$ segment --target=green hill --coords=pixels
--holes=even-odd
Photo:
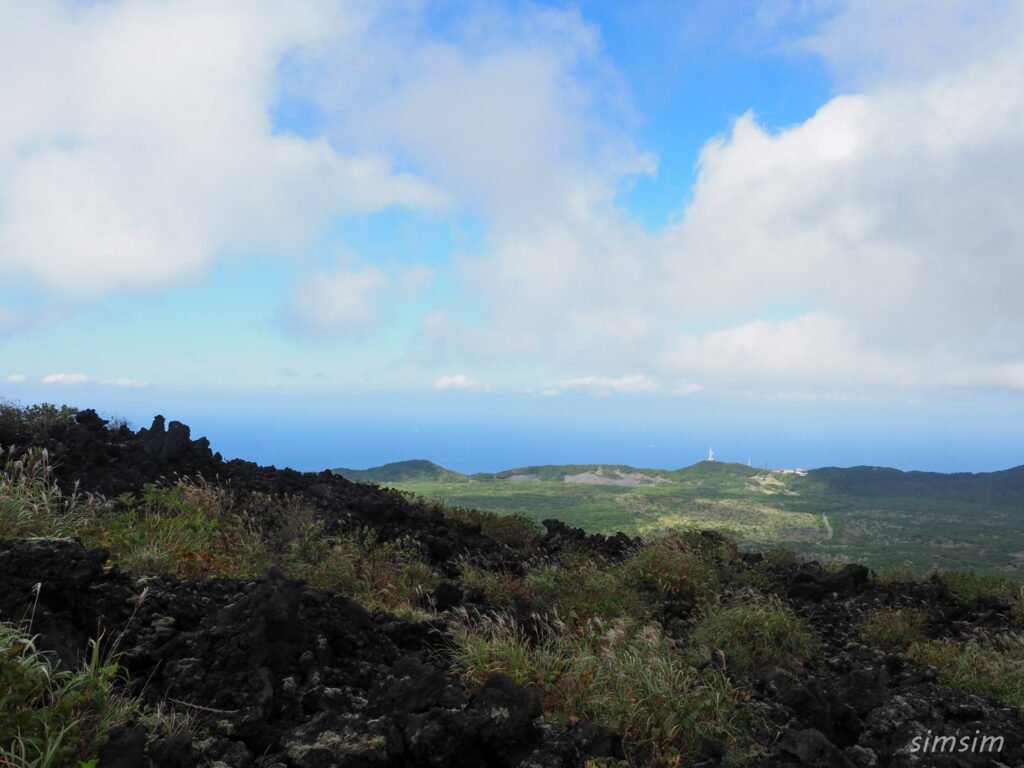
[[[521,513],[539,522],[552,516],[592,532],[648,534],[680,526],[719,529],[747,548],[764,550],[788,548],[825,560],[860,561],[875,567],[905,567],[918,571],[940,568],[970,569],[1024,580],[1024,466],[998,472],[941,474],[876,467],[820,468],[802,474],[754,468],[741,464],[705,461],[673,470],[605,464],[539,465],[465,476],[427,461],[410,461],[364,470],[334,470],[348,478],[388,485],[452,505],[504,513]]]
[[[812,470],[809,477],[823,482],[829,491],[837,494],[864,498],[885,497],[927,499],[992,504],[1020,504],[1024,498],[1024,466],[990,473],[958,473],[946,474],[916,471],[906,472],[884,467],[859,466],[850,468],[830,467]]]
[[[353,481],[383,484],[393,483],[414,482],[463,483],[469,482],[468,476],[447,469],[428,460],[419,459],[388,463],[384,465],[363,470],[336,468],[330,471]]]

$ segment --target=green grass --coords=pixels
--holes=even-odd
[[[906,652],[909,657],[936,667],[940,674],[940,684],[977,694],[989,696],[1024,711],[1024,635],[1008,633],[996,637],[985,646],[975,640],[963,642],[949,638],[933,640],[921,640],[912,644]]]
[[[773,599],[764,599],[717,605],[709,610],[694,629],[691,638],[694,648],[722,655],[726,667],[741,675],[749,675],[772,666],[795,671],[815,652],[816,643],[813,636],[807,629],[803,620],[796,616],[788,605]]]
[[[137,702],[117,693],[124,673],[116,663],[106,663],[101,659],[98,641],[90,641],[90,652],[86,663],[80,671],[64,670],[35,649],[31,636],[13,626],[0,622],[0,765],[16,768],[45,768],[84,764],[95,757],[112,727],[126,723],[139,716],[141,710]]]
[[[810,558],[863,563],[877,569],[903,569],[919,576],[936,569],[974,570],[981,574],[1024,582],[1024,535],[1022,501],[1001,490],[988,492],[973,500],[955,481],[947,496],[938,491],[947,476],[926,476],[921,497],[911,495],[915,486],[898,477],[853,468],[850,482],[838,482],[848,470],[813,470],[808,476],[778,475],[738,465],[704,462],[681,470],[640,470],[659,482],[635,487],[562,482],[566,474],[603,469],[602,476],[626,473],[636,468],[612,466],[529,467],[488,476],[462,476],[463,482],[436,482],[421,478],[389,484],[396,488],[448,505],[523,516],[538,522],[550,516],[593,533],[653,534],[681,526],[718,530],[734,539],[744,551],[795,550]],[[992,473],[997,479],[963,480],[967,485],[1010,483],[1016,474]],[[511,473],[538,475],[537,481],[510,481]],[[826,540],[823,512],[834,530],[833,539]],[[868,482],[876,476],[886,481],[873,491]]]
[[[900,650],[904,651],[914,643],[923,639],[922,632],[927,616],[924,610],[908,607],[886,607],[868,610],[857,625],[857,633],[865,643],[884,650]]]
[[[705,602],[720,588],[719,578],[721,562],[731,562],[736,556],[735,550],[703,537],[693,531],[673,531],[663,535],[649,538],[643,547],[631,556],[623,568],[627,578],[636,588],[650,595],[656,600],[684,598]]]
[[[562,722],[584,719],[620,730],[630,761],[639,766],[690,765],[705,737],[724,743],[727,762],[735,764],[755,754],[771,734],[771,726],[748,715],[740,680],[771,667],[796,670],[819,649],[814,636],[786,603],[769,595],[804,553],[829,561],[864,560],[880,569],[877,580],[907,580],[928,569],[963,600],[997,597],[1008,602],[1013,620],[1024,623],[1024,586],[993,574],[1013,575],[1014,551],[1024,556],[1018,513],[1010,507],[979,507],[957,494],[906,496],[907,483],[929,480],[882,472],[884,493],[858,490],[875,472],[775,475],[740,465],[704,462],[681,470],[648,470],[650,484],[636,487],[562,482],[567,473],[592,472],[608,481],[622,481],[638,471],[626,466],[529,467],[496,475],[470,477],[414,462],[389,469],[400,474],[432,473],[435,483],[403,483],[393,491],[471,526],[522,555],[517,573],[492,572],[470,558],[462,562],[457,582],[466,590],[480,590],[491,607],[486,618],[458,609],[443,616],[451,648],[446,660],[472,690],[496,670],[542,692],[546,717]],[[109,501],[60,493],[45,452],[17,450],[0,455],[0,536],[81,536],[86,546],[104,545],[123,569],[188,577],[260,577],[273,565],[324,590],[348,594],[367,608],[438,621],[426,597],[441,581],[412,538],[381,542],[369,528],[329,537],[313,509],[296,498],[235,493],[214,484],[192,481],[147,485],[136,494]],[[121,696],[120,669],[100,658],[98,640],[83,671],[55,670],[14,627],[0,630],[1,712],[14,714],[0,725],[0,765],[88,764],[112,723],[134,718],[150,725],[153,738],[190,727],[171,706],[145,712]],[[1024,643],[1018,633],[965,642],[922,638],[923,613],[907,607],[868,610],[857,628],[861,641],[936,665],[943,683],[1024,706]],[[642,534],[642,545],[618,564],[574,554],[546,560],[536,557],[546,516],[594,531]],[[13,424],[21,434],[44,434],[75,411],[43,405],[32,411],[0,405],[0,427]],[[748,567],[738,549],[770,549],[764,561]],[[947,569],[958,561],[983,562],[987,571],[968,574]],[[654,620],[668,603],[684,604],[663,627]],[[990,478],[981,479],[990,501],[1002,498]],[[821,514],[827,513],[836,537],[825,542]],[[537,482],[510,481],[511,474],[536,474]],[[719,529],[732,538],[702,534],[699,529]],[[528,636],[520,626],[541,627]]]
[[[539,643],[527,638],[512,621],[474,616],[462,611],[448,627],[452,643],[450,660],[472,691],[480,686],[490,673],[497,671],[541,692],[545,716],[562,721],[577,719],[608,725],[622,734],[626,756],[637,766],[688,766],[697,755],[701,737],[717,739],[726,746],[727,764],[737,764],[754,751],[749,736],[752,724],[740,705],[744,696],[723,676],[709,669],[701,671],[687,661],[655,624],[640,624],[626,619],[608,620],[594,619],[573,627],[557,623],[549,624],[549,634]]]
[[[48,455],[45,449],[34,448],[22,453],[8,449],[7,454],[0,446],[0,539],[16,537],[50,536],[63,537],[75,535],[88,519],[89,513],[78,496],[63,496],[52,480]]]

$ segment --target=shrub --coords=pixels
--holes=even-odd
[[[899,649],[904,650],[921,637],[921,633],[926,619],[926,612],[920,609],[907,607],[886,607],[867,611],[856,627],[858,634],[864,642],[882,649]]]
[[[497,542],[523,553],[531,553],[542,538],[543,530],[536,522],[522,514],[503,514],[464,507],[453,507],[434,505],[447,516],[470,524],[479,525],[482,533]]]
[[[625,567],[629,579],[636,588],[651,593],[660,600],[684,597],[694,599],[710,599],[718,585],[717,568],[707,563],[702,553],[687,548],[685,541],[673,534],[649,542],[632,556]]]
[[[326,536],[324,523],[316,517],[312,509],[293,499],[278,509],[279,519],[267,537],[267,545],[272,557],[290,578],[302,579],[321,589],[338,592],[352,597],[371,610],[386,610],[414,616],[419,609],[424,592],[435,587],[440,579],[431,566],[421,560],[418,546],[413,539],[407,537],[380,543],[374,530],[367,528],[337,536]]]
[[[984,647],[976,640],[960,643],[950,638],[916,641],[906,650],[909,657],[936,667],[940,674],[940,683],[972,693],[990,696],[1006,704],[1024,710],[1024,635],[1009,633],[996,637],[990,647]]]
[[[790,607],[775,599],[760,601],[748,601],[715,606],[707,613],[694,629],[691,639],[695,646],[722,651],[727,667],[741,674],[749,674],[771,666],[794,670],[813,654],[815,647],[813,636],[808,631],[803,620],[796,616]]]
[[[90,539],[108,549],[122,567],[135,572],[169,573],[199,579],[209,576],[253,576],[251,558],[258,536],[255,531],[243,529],[234,508],[234,499],[226,489],[202,482],[180,481],[168,487],[150,483],[144,485],[141,495],[125,494],[117,499],[122,510],[100,521],[89,532]]]
[[[480,589],[488,601],[515,615],[527,615],[534,611],[534,596],[525,583],[523,577],[504,571],[493,571],[464,561],[461,566],[461,585],[468,590]]]
[[[696,553],[705,561],[714,560],[723,564],[739,559],[739,553],[735,541],[714,531],[702,531],[694,529],[685,529],[670,532],[661,537],[665,540],[675,542],[682,549]]]
[[[894,566],[871,572],[875,582],[882,584],[901,583],[912,583],[917,581],[918,577],[912,569],[901,566]]]
[[[72,421],[78,412],[76,408],[65,405],[58,406],[46,403],[23,406],[15,402],[0,401],[0,434],[6,434],[19,440],[26,441],[31,445],[43,440],[54,426]]]
[[[556,614],[566,619],[583,620],[595,617],[615,617],[635,614],[642,609],[634,591],[623,577],[623,571],[618,567],[599,563],[583,555],[567,555],[559,565],[543,566],[528,573],[523,580],[525,589],[530,600],[532,611],[541,614]]]
[[[798,565],[801,561],[797,555],[790,550],[778,550],[765,553],[763,559],[752,565],[748,566],[740,559],[721,571],[722,576],[729,586],[741,588],[746,587],[753,587],[759,590],[768,591],[782,584],[785,580],[785,573],[789,568]]]
[[[425,591],[435,588],[440,581],[440,577],[431,566],[419,559],[420,554],[416,542],[409,536],[385,542],[378,542],[374,530],[365,528],[361,531],[332,539],[329,564],[336,574],[346,573],[345,579],[336,585],[327,580],[317,586],[344,591],[370,610],[385,610],[416,616]]]

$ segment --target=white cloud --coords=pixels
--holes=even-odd
[[[603,55],[599,31],[584,21],[579,11],[527,6],[514,13],[499,9],[496,3],[462,8],[458,21],[438,33],[438,20],[425,5],[406,8],[399,21],[385,13],[371,24],[360,45],[335,46],[325,58],[307,62],[307,75],[323,109],[332,116],[336,138],[406,158],[457,199],[487,214],[498,227],[543,222],[555,209],[562,211],[596,196],[607,199],[613,186],[627,176],[653,172],[655,160],[635,147],[627,129],[636,120],[621,78]],[[343,83],[336,80],[339,70],[348,74]]]
[[[22,374],[11,374],[4,378],[4,383],[22,383],[26,381],[27,377]]]
[[[1018,297],[1024,279],[1024,132],[1024,92],[1018,82],[1024,67],[1024,11],[1002,15],[997,35],[989,18],[971,27],[986,43],[971,46],[968,58],[915,55],[914,64],[880,64],[862,91],[834,97],[805,122],[777,132],[766,131],[750,113],[738,119],[728,134],[709,142],[701,154],[693,197],[674,223],[652,234],[644,231],[600,194],[574,198],[549,206],[551,216],[529,226],[496,228],[489,253],[459,266],[467,288],[484,303],[482,322],[462,323],[440,311],[421,318],[421,339],[433,347],[555,365],[601,367],[595,378],[630,369],[652,379],[678,375],[715,385],[750,386],[750,378],[859,387],[1022,387],[1024,307]],[[878,56],[908,40],[942,52],[952,38],[930,39],[968,5],[944,4],[929,18],[931,4],[906,3],[904,15],[890,19]]]
[[[442,376],[435,381],[434,388],[437,390],[454,390],[477,391],[487,388],[481,382],[464,374],[460,373],[459,374]]]
[[[806,14],[825,15],[826,19],[815,33],[796,42],[796,47],[816,53],[825,61],[844,87],[862,87],[898,79],[928,79],[938,71],[947,72],[967,66],[994,48],[1005,48],[1016,44],[1014,38],[1021,19],[1022,7],[1016,0],[991,0],[981,3],[970,0],[861,0],[837,3],[832,0],[792,3],[775,21]]]
[[[40,382],[45,385],[55,384],[68,385],[77,385],[87,383],[90,379],[86,374],[82,373],[73,374],[61,373],[57,373],[44,376]]]
[[[417,296],[429,288],[436,274],[436,270],[423,264],[417,264],[403,271],[401,279],[401,284],[403,292],[407,297],[412,298]]]
[[[287,320],[295,331],[314,336],[343,336],[369,327],[376,320],[378,299],[390,282],[380,270],[370,265],[364,265],[358,270],[342,268],[332,273],[317,273],[306,276],[296,286],[291,302],[285,311]]]
[[[149,386],[148,383],[136,379],[122,378],[116,378],[112,379],[104,379],[100,381],[100,384],[125,388],[144,388]]]
[[[0,337],[44,328],[57,322],[67,316],[67,311],[62,308],[50,306],[32,309],[21,309],[0,304]]]
[[[418,177],[394,172],[387,157],[370,152],[343,154],[324,140],[274,133],[269,114],[284,75],[279,66],[285,54],[316,49],[330,35],[343,38],[358,32],[359,20],[328,3],[231,0],[214,4],[191,0],[73,4],[44,0],[31,3],[0,3],[0,69],[10,74],[0,82],[5,117],[0,126],[0,275],[6,283],[35,278],[66,296],[93,297],[119,289],[166,285],[198,277],[218,255],[253,248],[291,252],[310,241],[332,215],[393,205],[436,206],[444,201],[437,189]]]
[[[701,385],[689,381],[685,379],[680,379],[675,385],[668,389],[669,394],[684,396],[693,394],[703,389]]]
[[[562,380],[556,386],[562,390],[583,390],[598,393],[614,392],[635,394],[640,393],[650,393],[660,390],[660,386],[642,374],[625,374],[616,378],[600,376],[591,376]]]

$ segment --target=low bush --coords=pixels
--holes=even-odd
[[[745,676],[768,667],[776,667],[793,670],[799,668],[814,652],[816,644],[804,621],[795,615],[791,608],[777,599],[768,599],[717,605],[709,610],[693,630],[691,638],[694,647],[720,651],[723,655],[726,667]]]
[[[424,594],[438,585],[442,577],[430,566],[423,562],[416,542],[409,537],[378,543],[375,533],[369,528],[355,533],[331,539],[331,548],[329,562],[338,574],[350,567],[348,578],[337,585],[325,580],[316,586],[346,593],[370,610],[385,610],[412,617],[420,617]]]
[[[872,571],[872,577],[875,582],[881,584],[904,583],[912,583],[918,581],[918,576],[912,569],[902,566],[894,566],[892,567],[880,569],[876,571]]]
[[[497,542],[523,553],[532,553],[543,536],[543,529],[535,521],[519,513],[503,514],[471,508],[439,506],[445,515],[470,524],[479,525],[482,533]]]
[[[719,585],[716,567],[708,563],[701,550],[688,548],[686,539],[676,535],[668,535],[650,540],[628,560],[624,568],[628,578],[637,589],[651,594],[656,600],[675,599],[681,597],[702,600],[710,599]]]
[[[504,571],[497,571],[484,568],[469,562],[463,562],[461,568],[461,584],[467,591],[480,590],[487,601],[517,616],[528,615],[534,611],[534,597],[525,583],[523,577]]]
[[[582,621],[595,617],[615,617],[640,614],[644,609],[642,603],[619,566],[602,564],[582,555],[568,555],[557,565],[545,566],[535,569],[526,575],[523,582],[533,612],[541,614],[555,614],[563,618]]]
[[[210,576],[239,577],[252,576],[252,556],[258,548],[258,534],[241,526],[232,495],[225,488],[201,482],[180,481],[168,487],[147,483],[139,496],[125,494],[118,498],[119,511],[97,521],[94,528],[88,532],[89,542],[106,547],[121,567],[134,572],[167,573],[198,579]]]
[[[856,630],[861,639],[868,644],[884,650],[905,650],[912,644],[922,638],[922,632],[927,616],[926,612],[920,609],[909,607],[886,607],[867,611],[858,624]]]
[[[761,591],[769,591],[785,583],[787,571],[801,563],[800,559],[792,550],[776,550],[765,553],[760,561],[749,565],[740,560],[734,561],[721,569],[720,578],[724,581],[724,586],[741,589],[745,587],[752,587]]]
[[[36,444],[46,438],[53,427],[73,420],[78,412],[76,408],[64,405],[58,406],[48,403],[42,403],[23,406],[16,402],[0,401],[0,433],[14,437],[26,444]]]

